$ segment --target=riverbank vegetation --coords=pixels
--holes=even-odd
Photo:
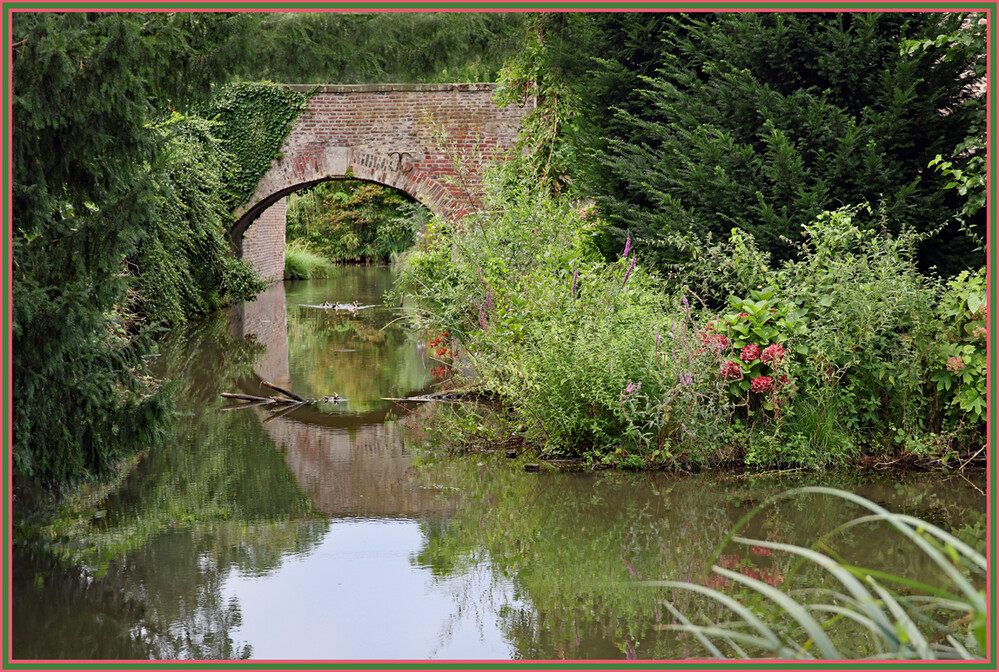
[[[589,210],[579,210],[524,182],[515,193],[507,180],[502,199],[489,202],[488,213],[453,223],[435,221],[408,259],[401,286],[422,296],[422,318],[436,333],[447,332],[443,350],[457,351],[474,367],[476,384],[505,398],[522,439],[549,457],[584,457],[596,463],[682,468],[735,463],[751,466],[824,466],[859,460],[953,462],[984,443],[984,275],[966,272],[949,282],[919,273],[914,257],[919,237],[908,231],[896,237],[885,229],[883,212],[857,207],[825,213],[807,227],[795,258],[775,264],[748,233],[735,230],[727,240],[697,248],[695,261],[662,276],[641,261],[629,242],[619,259],[606,263],[594,244],[605,225]]]
[[[912,463],[960,465],[981,454],[985,438],[985,278],[979,241],[985,219],[969,205],[974,193],[949,188],[951,178],[931,169],[937,152],[970,168],[962,147],[980,125],[980,99],[966,87],[985,50],[947,49],[961,40],[939,33],[960,26],[960,18],[890,15],[662,17],[641,26],[635,17],[544,15],[535,24],[540,47],[506,71],[511,92],[532,78],[560,73],[560,80],[539,83],[539,107],[524,142],[535,151],[494,174],[485,208],[460,222],[434,221],[409,257],[399,292],[417,295],[443,365],[458,352],[479,386],[503,397],[510,412],[510,432],[548,457],[581,457],[596,465],[682,468],[727,464],[774,467]],[[621,39],[651,25],[660,41],[643,33],[641,45],[662,44],[671,48],[641,54],[642,75],[598,59],[574,76],[551,66],[572,53],[565,30]],[[591,96],[600,87],[626,101],[670,100],[669,115],[643,119],[625,105],[612,109],[603,127],[588,127]],[[740,68],[710,55],[739,41]],[[845,86],[843,77],[862,61],[864,86]],[[814,45],[764,56],[759,45],[793,45]],[[928,108],[917,92],[929,81],[936,81]],[[597,141],[595,128],[615,128],[613,141]],[[845,61],[825,58],[832,44],[841,46]],[[921,128],[933,128],[933,143],[917,142]],[[971,23],[960,29],[982,38],[982,27]],[[784,72],[808,73],[782,85]],[[719,72],[708,81],[695,74],[702,69]],[[596,177],[628,183],[599,186]],[[550,38],[551,21],[562,28]]]

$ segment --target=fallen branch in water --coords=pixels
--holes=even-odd
[[[265,419],[264,418],[263,423],[266,423],[276,418],[283,416],[300,407],[307,403],[303,401],[287,405],[279,411],[273,413]]]
[[[279,392],[297,401],[302,402],[307,402],[308,400],[301,396],[277,386],[269,382],[263,381],[262,384],[267,387]]]
[[[221,393],[221,397],[225,398],[264,403],[274,403],[276,400],[272,398],[264,397],[260,397],[252,395],[235,393]]]
[[[335,393],[331,396],[327,396],[320,399],[307,399],[295,393],[270,383],[263,380],[262,385],[281,393],[270,397],[264,397],[240,393],[219,393],[222,398],[251,402],[243,405],[225,407],[221,410],[229,410],[258,407],[268,405],[280,405],[289,407],[279,413],[281,415],[304,405],[317,405],[323,403],[329,403],[338,404],[347,400]]]

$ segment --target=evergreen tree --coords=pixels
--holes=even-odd
[[[136,324],[123,314],[128,286],[125,258],[154,234],[159,200],[156,168],[163,138],[150,122],[159,109],[179,106],[207,95],[211,80],[222,72],[238,18],[224,15],[111,13],[14,13],[13,18],[13,145],[12,221],[13,267],[13,475],[16,483],[39,482],[53,484],[104,472],[118,458],[150,443],[159,432],[165,403],[142,367],[143,338],[135,333]]]
[[[621,240],[608,243],[608,252],[629,233],[657,247],[661,263],[685,258],[675,244],[677,235],[701,240],[709,234],[726,235],[734,226],[751,232],[760,244],[780,257],[789,256],[803,226],[823,210],[860,202],[883,203],[891,226],[931,232],[948,221],[960,208],[959,200],[943,189],[947,177],[926,168],[935,155],[950,156],[969,130],[970,117],[965,111],[967,75],[979,53],[943,60],[941,48],[902,50],[904,40],[936,35],[963,18],[959,15],[903,14],[738,14],[656,17],[648,22],[657,32],[646,50],[624,48],[620,56],[599,61],[576,86],[583,101],[594,101],[580,115],[585,121],[574,141],[580,149],[580,191],[594,198]],[[952,268],[969,264],[970,242],[952,227],[924,245],[924,262]],[[638,18],[606,25],[605,44],[617,36],[625,46],[633,42]]]

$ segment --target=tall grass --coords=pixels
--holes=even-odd
[[[773,582],[714,565],[714,583],[727,583],[733,590],[723,590],[687,582],[649,581],[643,584],[672,589],[673,600],[663,602],[677,621],[667,628],[691,633],[711,655],[720,658],[736,657],[916,659],[968,659],[984,657],[986,645],[986,603],[983,589],[987,568],[986,558],[956,537],[924,520],[892,512],[858,495],[828,487],[803,487],[777,494],[746,515],[716,552],[715,559],[728,540],[785,556],[789,563],[778,588]],[[776,500],[809,493],[843,498],[869,511],[823,535],[808,547],[745,538],[735,535],[754,516]],[[861,567],[836,556],[830,545],[833,539],[859,525],[881,525],[905,538],[933,564],[942,581],[937,585],[883,571]],[[682,591],[694,592],[722,606],[723,612],[708,608],[698,615],[684,614],[674,603]],[[795,580],[808,573],[809,581]]]
[[[298,240],[288,244],[285,251],[285,279],[306,279],[330,277],[334,271],[335,265],[324,257],[312,250],[306,241]]]

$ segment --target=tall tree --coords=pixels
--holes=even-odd
[[[164,136],[149,123],[159,109],[180,107],[207,95],[212,81],[223,73],[239,18],[227,15],[110,13],[17,13],[13,14],[12,154],[13,334],[13,454],[15,483],[34,481],[52,484],[106,471],[116,459],[151,442],[158,433],[165,404],[144,372],[141,358],[143,341],[122,311],[128,288],[124,260],[148,236],[157,213],[156,165]]]

